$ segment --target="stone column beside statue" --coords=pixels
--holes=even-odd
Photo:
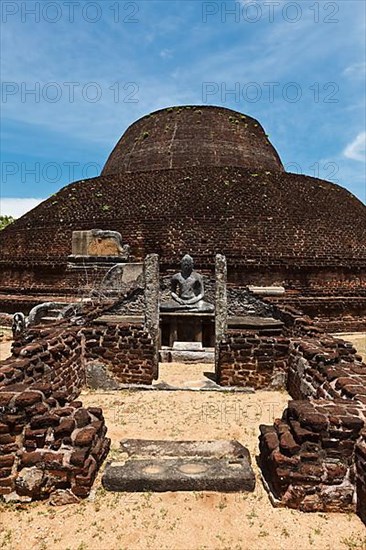
[[[158,379],[159,355],[159,342],[160,338],[159,319],[159,295],[160,291],[159,272],[159,256],[156,254],[151,254],[146,256],[144,266],[145,294],[145,325],[154,343],[154,379]]]
[[[227,267],[226,256],[217,253],[215,261],[215,280],[216,298],[215,303],[216,307],[215,312],[215,370],[217,375],[218,369],[219,344],[225,336],[227,329],[227,319],[228,315],[227,310]]]

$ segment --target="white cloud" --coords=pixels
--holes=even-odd
[[[164,59],[169,59],[173,57],[173,50],[169,49],[164,49],[160,51],[160,57]]]
[[[45,199],[39,198],[0,198],[0,214],[15,217],[13,218],[18,218],[22,216],[26,213],[34,208]]]
[[[358,161],[365,162],[366,158],[366,132],[360,132],[357,136],[351,143],[347,145],[342,154],[347,158]]]
[[[366,70],[366,64],[365,62],[361,62],[359,63],[355,63],[347,67],[346,68],[343,72],[344,75],[347,76],[364,78]]]

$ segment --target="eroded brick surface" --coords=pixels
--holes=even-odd
[[[262,471],[273,494],[281,504],[304,511],[355,511],[355,493],[354,454],[357,442],[365,425],[364,406],[349,400],[340,399],[336,400],[323,400],[291,401],[281,420],[276,420],[273,426],[260,426],[260,462]],[[359,499],[363,500],[360,492]]]

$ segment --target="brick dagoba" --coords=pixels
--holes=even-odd
[[[73,294],[79,282],[68,267],[73,231],[100,229],[120,232],[124,243],[130,247],[130,261],[140,261],[149,253],[159,253],[161,270],[175,269],[182,255],[188,252],[194,257],[198,269],[211,270],[216,252],[227,257],[229,282],[240,284],[283,284],[286,288],[323,290],[329,287],[338,292],[354,292],[366,288],[366,206],[345,189],[329,182],[302,175],[286,173],[279,157],[260,124],[253,118],[225,108],[204,106],[187,106],[164,109],[143,117],[128,128],[109,157],[99,177],[72,183],[25,215],[0,233],[0,266],[1,292],[10,294],[21,289],[23,293],[56,293]]]

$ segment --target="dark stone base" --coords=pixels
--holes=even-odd
[[[210,442],[201,441],[181,442],[133,440],[122,442],[122,452],[130,455],[126,461],[121,453],[121,461],[109,462],[106,467],[102,480],[103,487],[110,491],[122,491],[131,492],[152,491],[156,492],[173,491],[205,491],[230,492],[253,491],[255,487],[255,477],[251,465],[250,457],[247,449],[237,442],[214,441]]]

